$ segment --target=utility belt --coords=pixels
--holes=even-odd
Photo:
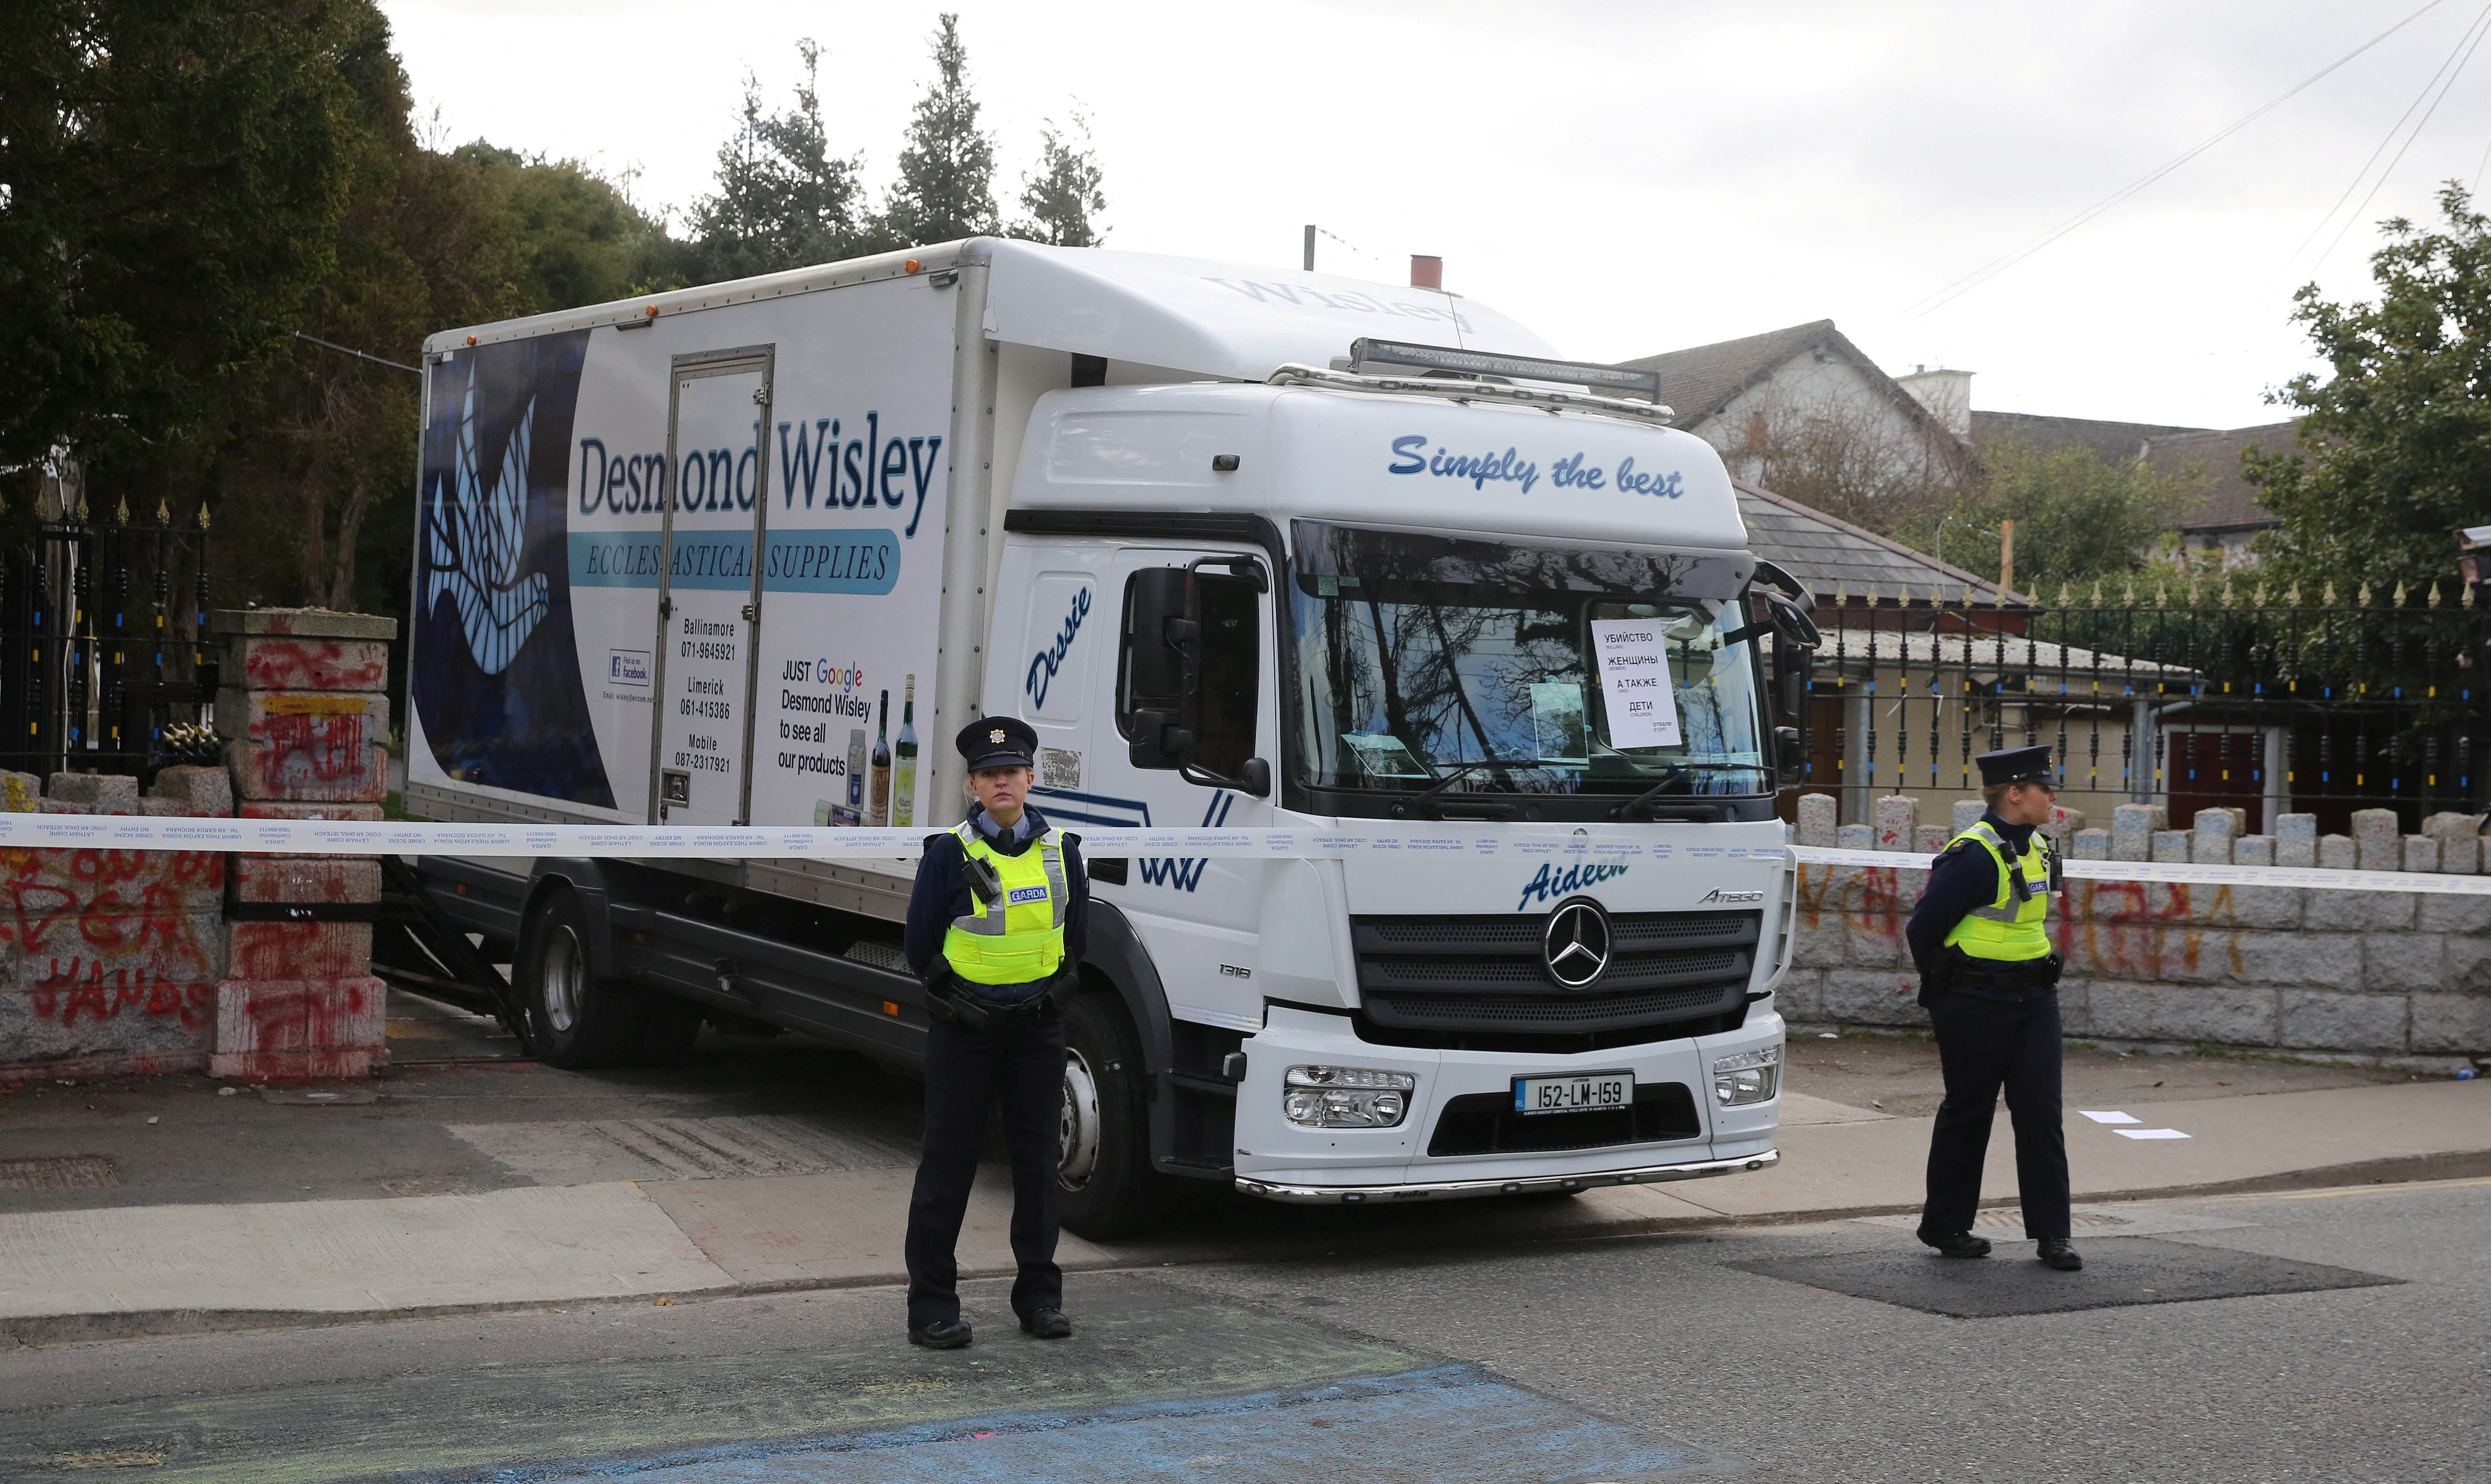
[[[1041,1022],[1059,1017],[1078,988],[1078,975],[1068,961],[1041,991],[1025,999],[1008,1003],[991,1002],[976,996],[949,962],[939,957],[923,977],[928,1014],[975,1032],[998,1023]]]
[[[2011,961],[1976,958],[1952,947],[1947,950],[1946,986],[1951,990],[1971,989],[2008,993],[2030,993],[2054,989],[2063,975],[2064,960],[2056,951],[2036,959]]]

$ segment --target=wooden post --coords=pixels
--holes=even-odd
[[[2000,525],[2001,546],[2001,573],[1998,585],[2002,591],[2011,591],[2014,571],[2014,523],[2011,518],[2002,519]]]

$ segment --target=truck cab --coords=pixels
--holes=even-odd
[[[1105,858],[1093,861],[1094,960],[1106,980],[1146,985],[1128,1004],[1137,1030],[1167,1039],[1138,1111],[1099,1106],[1099,1059],[1128,1048],[1074,1042],[1067,1180],[1120,1120],[1145,1121],[1157,1170],[1218,1175],[1258,1197],[1341,1203],[1575,1188],[1756,1169],[1773,1162],[1781,1025],[1769,994],[1788,953],[1788,894],[1750,558],[1725,473],[1707,444],[1628,415],[1484,399],[1422,381],[1306,370],[1274,383],[1066,389],[1039,398],[1016,464],[999,572],[984,710],[1022,715],[1040,735],[1036,803],[1060,827],[1438,828],[1439,839],[1337,859]],[[1594,628],[1654,628],[1668,656],[1677,740],[1626,739],[1610,714]],[[1194,637],[1178,665],[1153,662],[1171,622]]]

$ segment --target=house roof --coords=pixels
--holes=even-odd
[[[2242,474],[2242,454],[2251,448],[2270,453],[2289,452],[2296,447],[2297,422],[2287,422],[2242,428],[2183,433],[2152,440],[2145,454],[2154,472],[2173,477],[2184,476],[2192,466],[2202,470],[2207,486],[2176,523],[2183,533],[2257,530],[2277,526],[2281,522],[2261,506]]]
[[[1748,532],[1749,549],[1807,584],[1820,599],[1829,601],[1838,593],[1854,599],[1865,597],[1872,589],[1884,599],[2025,606],[2025,599],[2010,593],[2002,597],[1995,584],[1885,538],[1747,482],[1734,481],[1735,492]]]
[[[1690,429],[1720,413],[1738,394],[1765,381],[1777,369],[1809,351],[1845,359],[1868,381],[1909,416],[1942,433],[1948,432],[1920,402],[1841,334],[1830,318],[1754,335],[1617,363],[1623,368],[1656,372],[1660,378],[1658,400],[1674,410],[1676,425]]]
[[[1983,451],[2003,444],[2022,442],[2044,453],[2070,448],[2084,448],[2107,462],[2128,461],[2144,455],[2149,445],[2168,437],[2213,431],[2202,428],[1978,410],[1972,412],[1973,444]]]

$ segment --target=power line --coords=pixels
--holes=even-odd
[[[2031,244],[1999,258],[1906,307],[1908,317],[1921,318],[1992,278],[2125,201],[2370,49],[2436,7],[2442,0],[2426,0],[2425,4],[2360,45],[2192,148],[2073,217]]]
[[[2491,5],[2487,5],[2469,32],[2471,43],[2460,37],[2461,57],[2451,51],[2452,71],[2444,63],[2447,77],[2403,144],[2328,247],[2311,265],[2312,273],[2318,269],[2366,212],[2371,202],[2426,126],[2491,28],[2484,23],[2491,20]],[[2429,86],[2426,82],[2423,93],[2428,94]]]
[[[295,337],[325,349],[387,367],[423,375],[421,368],[370,355],[362,351],[331,342],[296,330],[292,333]]]
[[[2376,162],[2441,78],[2457,60],[2476,25],[2479,24],[2485,15],[2491,15],[2491,6],[2462,32],[2448,54],[2426,81],[2343,190],[2290,256],[2296,258],[2317,239],[2337,212],[2359,188]]]

